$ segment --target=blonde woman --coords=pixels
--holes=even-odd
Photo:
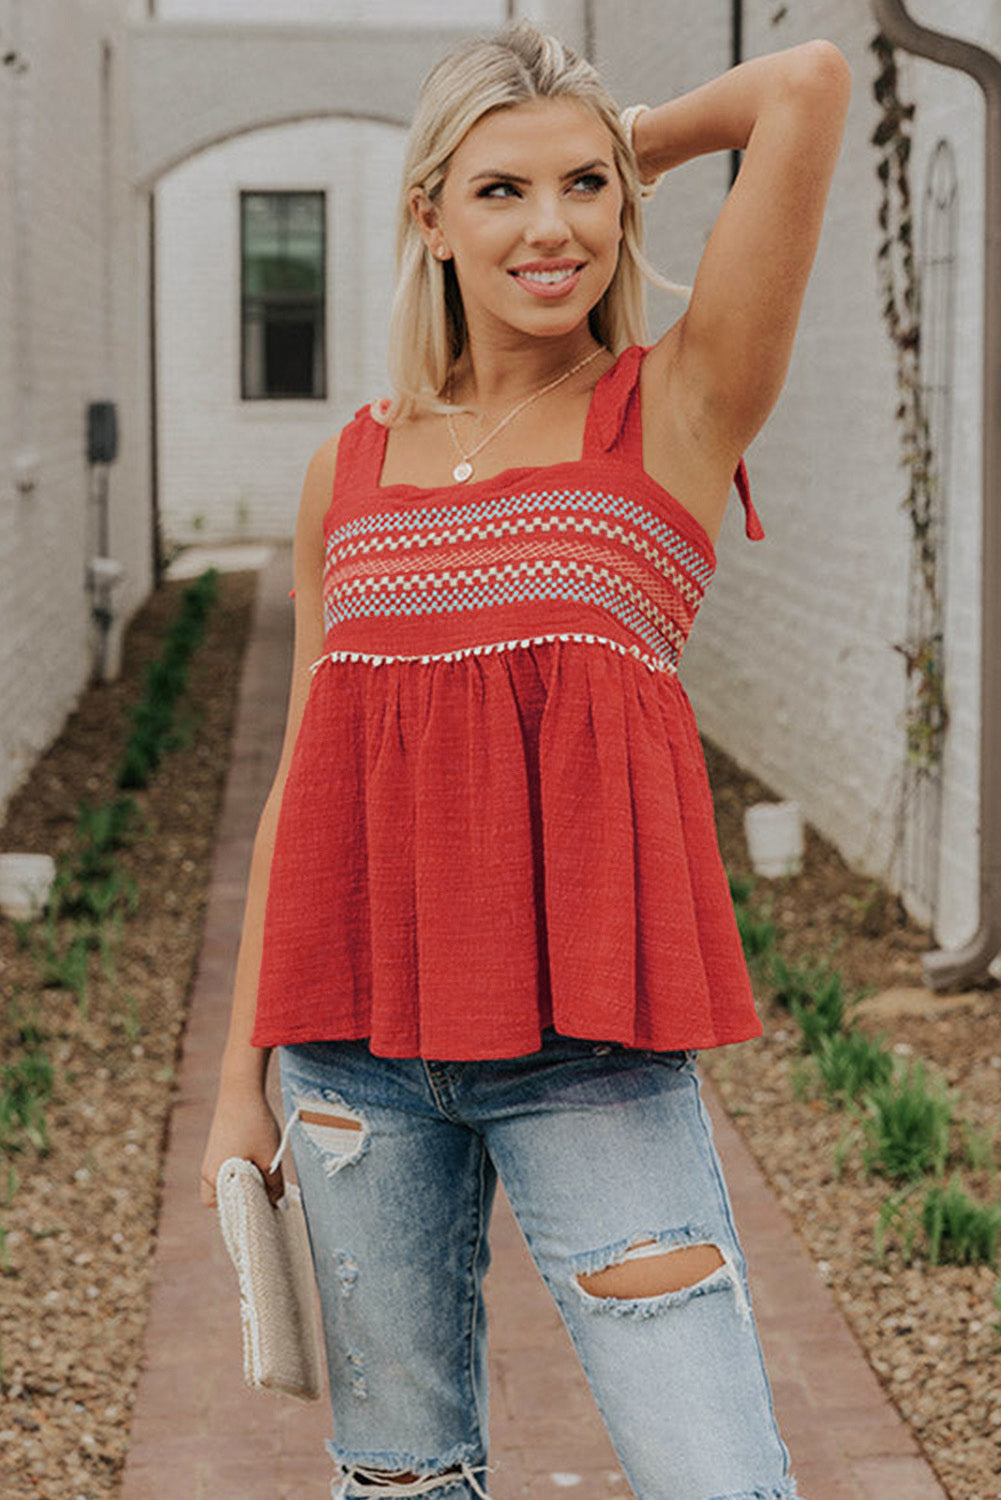
[[[339,1496],[486,1496],[487,1392],[483,1295],[491,1204],[499,1174],[538,1267],[565,1320],[632,1489],[641,1500],[786,1500],[796,1494],[757,1338],[744,1261],[699,1084],[697,1052],[761,1033],[718,847],[704,760],[677,661],[709,580],[730,486],[736,479],[748,537],[762,537],[741,455],[773,409],[783,383],[841,138],[851,82],[842,53],[822,39],[750,61],[663,105],[620,110],[587,62],[525,21],[446,55],[426,78],[411,130],[401,195],[389,397],[366,406],[309,463],[295,539],[295,658],[284,751],[256,838],[218,1105],[202,1167],[202,1200],[211,1205],[218,1165],[231,1154],[253,1159],[281,1194],[279,1129],[263,1094],[269,1050],[278,1047],[287,1128],[307,1215],[326,1333]],[[663,172],[700,153],[734,148],[745,157],[704,250],[684,312],[655,344],[646,343],[642,278],[659,280],[642,256],[641,204]]]

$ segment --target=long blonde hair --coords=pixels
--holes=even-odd
[[[439,261],[427,249],[409,201],[419,187],[433,204],[440,196],[452,155],[470,128],[487,112],[541,98],[570,97],[583,103],[608,127],[623,191],[622,234],[616,271],[603,296],[588,315],[591,334],[616,354],[632,343],[647,343],[643,280],[685,296],[691,289],[662,278],[643,254],[643,228],[636,161],[620,125],[619,108],[592,65],[559,40],[522,18],[487,38],[477,38],[457,46],[439,60],[425,78],[409,133],[398,208],[396,247],[396,282],[389,329],[389,371],[394,394],[380,419],[389,426],[419,414],[460,410],[441,399],[451,365],[463,350],[467,335],[459,286],[451,260]]]

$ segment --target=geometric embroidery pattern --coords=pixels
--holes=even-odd
[[[386,511],[360,516],[332,528],[326,539],[324,574],[324,621],[327,632],[343,620],[482,612],[504,604],[561,601],[591,606],[607,614],[636,639],[633,654],[674,671],[715,566],[712,560],[663,517],[623,496],[590,489],[530,490],[466,503]]]

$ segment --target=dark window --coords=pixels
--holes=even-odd
[[[325,201],[323,192],[242,192],[241,197],[241,387],[243,399],[326,398],[325,285]]]

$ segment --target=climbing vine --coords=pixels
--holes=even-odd
[[[929,609],[921,612],[937,619],[939,611],[938,561],[935,510],[937,479],[934,467],[928,417],[920,379],[920,315],[918,278],[914,252],[914,228],[909,169],[911,142],[909,127],[916,106],[900,101],[895,53],[890,41],[880,31],[869,43],[879,66],[872,90],[881,114],[870,140],[879,153],[877,175],[881,190],[878,221],[881,236],[877,258],[882,313],[896,352],[898,403],[895,414],[900,428],[902,461],[907,473],[907,491],[902,504],[911,521],[913,549],[919,583]],[[948,718],[943,671],[941,632],[934,630],[920,632],[893,647],[904,656],[911,695],[906,721],[908,760],[928,771],[940,766]]]

